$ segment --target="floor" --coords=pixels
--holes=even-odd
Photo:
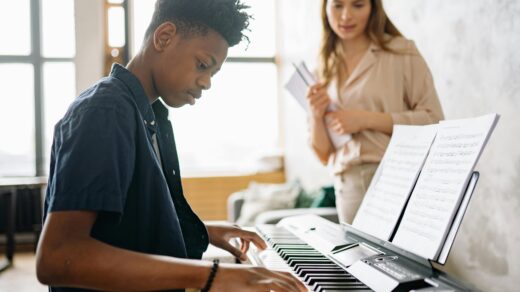
[[[1,273],[0,274],[0,291],[11,292],[9,291],[24,292],[39,292],[48,291],[47,287],[39,283],[36,277],[35,268],[35,255],[31,252],[24,253],[17,253],[15,256],[14,266]]]

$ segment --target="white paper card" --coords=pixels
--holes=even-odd
[[[305,111],[309,115],[309,107],[307,103],[307,92],[309,87],[317,82],[312,74],[308,69],[304,62],[301,62],[297,65],[295,65],[295,71],[290,78],[285,87]],[[327,128],[329,137],[336,150],[341,147],[346,143],[351,140],[351,135],[340,135],[328,128]],[[327,110],[328,112],[338,110],[340,107],[335,90],[331,89],[335,86],[330,86],[328,91],[331,101]]]
[[[477,161],[486,143],[498,120],[498,114],[492,114],[481,117],[468,119],[443,121],[439,124],[438,132],[415,187],[412,193],[401,222],[392,243],[427,259],[436,259],[445,240],[447,233],[460,204],[463,193]]]
[[[361,205],[355,217],[352,225],[360,230],[384,240],[389,240],[406,203],[423,165],[436,134],[438,125],[418,126],[395,125],[393,130],[392,137],[381,162],[373,178]]]

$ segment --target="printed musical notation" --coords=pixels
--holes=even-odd
[[[433,259],[438,255],[444,243],[445,236],[449,230],[451,223],[460,203],[463,193],[477,161],[498,119],[498,115],[494,114],[477,118],[440,122],[437,134],[411,196],[409,202],[392,243],[426,258]]]
[[[388,240],[393,232],[406,202],[424,162],[437,131],[437,125],[423,126],[408,126],[396,125],[393,131],[392,138],[378,169],[353,222],[353,226],[365,232],[384,240]]]

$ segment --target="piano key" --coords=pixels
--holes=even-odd
[[[347,291],[364,291],[371,290],[371,289],[365,286],[366,287],[350,287],[332,286],[324,286],[326,287],[322,287],[319,289],[315,291],[318,292],[328,292]]]
[[[334,276],[317,276],[311,278],[306,281],[309,285],[313,285],[316,283],[341,283],[343,284],[349,282],[360,282],[354,279],[345,279],[344,277]]]
[[[330,271],[326,273],[308,273],[304,276],[302,278],[306,281],[310,279],[311,278],[329,277],[336,276],[340,276],[344,278],[346,280],[350,280],[347,278],[348,274],[347,273],[335,272],[330,272]]]
[[[333,274],[336,273],[341,275],[350,276],[349,274],[342,270],[332,269],[305,269],[301,270],[297,273],[299,276],[303,278],[308,277],[306,276],[310,274],[313,275],[329,274]]]
[[[297,273],[304,270],[310,271],[313,270],[326,269],[337,268],[337,265],[331,264],[303,264],[296,267],[295,270]]]
[[[313,291],[318,291],[321,289],[330,289],[330,288],[347,290],[352,289],[364,289],[368,288],[367,286],[360,282],[354,283],[348,283],[328,282],[318,282],[311,285],[307,285],[312,288],[310,289]]]
[[[325,291],[366,290],[367,287],[327,257],[285,229],[271,226],[267,227],[262,225],[258,228],[259,232],[266,241],[269,247],[268,252],[264,251],[265,254],[261,254],[260,258],[264,266],[271,269],[290,271],[306,284],[310,291],[318,291],[317,288]]]

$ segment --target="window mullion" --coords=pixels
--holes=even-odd
[[[226,60],[226,62],[230,62],[249,63],[276,63],[275,57],[228,57]]]
[[[44,119],[43,96],[43,82],[42,73],[43,59],[41,55],[41,5],[40,0],[31,0],[31,42],[32,46],[31,53],[31,59],[33,60],[34,72],[34,93],[35,135],[35,150],[36,168],[35,173],[38,177],[45,173],[43,150],[44,148],[43,141],[44,143]]]

